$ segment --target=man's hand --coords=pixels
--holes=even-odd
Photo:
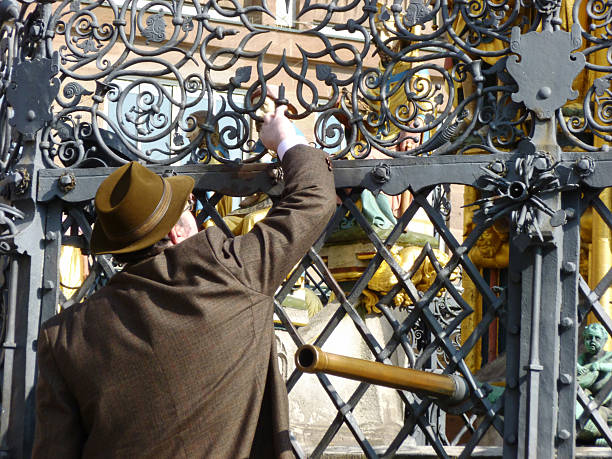
[[[293,125],[289,119],[284,115],[287,108],[287,105],[279,105],[276,109],[275,113],[268,113],[264,115],[264,123],[259,134],[260,135],[260,139],[265,147],[276,152],[280,143],[287,138],[295,136],[295,130]]]

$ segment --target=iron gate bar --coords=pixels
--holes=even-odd
[[[332,422],[326,433],[313,452],[313,456],[316,457],[322,453],[340,427],[342,422],[346,421],[355,435],[355,426],[350,425],[353,421],[352,418],[346,418],[342,413],[337,416],[336,420]],[[425,425],[419,415],[416,416],[423,431],[436,450],[441,455],[445,455],[443,448],[439,441],[432,431],[430,426]],[[355,391],[350,400],[344,407],[353,407],[365,392],[370,384],[361,384]],[[331,280],[334,286],[334,291],[338,290],[341,293],[338,295],[341,300],[341,305],[349,314],[349,316],[354,316],[354,309],[346,304],[347,300],[333,278]],[[361,224],[365,226],[364,230],[368,230],[367,225],[363,219],[363,217],[359,211],[354,205],[350,198],[346,198],[345,203],[359,221],[361,218]],[[378,345],[375,340],[371,342],[370,334],[365,332],[364,338],[379,362],[380,360],[390,364],[387,358],[381,359],[381,354],[375,352],[372,346],[377,347]],[[316,261],[320,268],[330,276],[328,269],[322,263],[318,255]],[[327,336],[324,330],[319,335],[316,344],[323,343]],[[361,320],[358,322],[354,322],[360,332],[363,333],[366,329],[365,324],[360,324]],[[300,374],[295,370],[288,382],[288,388],[293,387],[292,379]],[[334,317],[332,317],[325,329],[331,331],[334,327],[329,326],[335,322]],[[378,237],[370,229],[369,233],[375,241]],[[367,276],[362,276],[359,282],[363,283],[367,281]],[[361,290],[357,285],[353,288],[353,292],[360,292]],[[407,403],[414,397],[409,393],[409,399],[405,400]],[[428,408],[426,404],[419,412],[419,413]],[[335,215],[341,215],[340,208]],[[327,227],[333,229],[336,225],[330,225]],[[341,307],[335,315],[336,316],[341,309]],[[370,267],[375,263],[371,262]],[[391,263],[396,263],[393,259]],[[346,315],[343,311],[342,316]],[[380,245],[380,248],[385,247]],[[405,392],[404,396],[408,395]],[[327,386],[324,386],[327,390]]]
[[[209,215],[215,225],[219,227],[224,233],[228,237],[233,237],[233,234],[225,221],[220,215],[215,207],[217,203],[221,200],[222,196],[220,193],[216,193],[210,200],[204,195],[203,199],[201,200],[203,207],[201,214],[202,216],[201,220],[205,219]]]
[[[310,254],[320,272],[334,293],[339,297],[343,296],[342,290],[333,277],[318,255],[317,253],[315,258],[313,252],[320,249],[319,245],[317,242],[309,252]],[[320,241],[324,241],[328,239],[329,235],[337,226],[340,221],[342,214],[339,208],[332,218],[330,223],[324,231],[320,238]],[[292,389],[301,375],[300,371],[294,370],[286,382],[288,392]],[[290,335],[295,344],[298,346],[305,344],[291,323],[290,325]],[[335,319],[331,318],[327,325],[329,328],[329,324]],[[335,320],[339,321],[341,317]]]
[[[415,300],[415,311],[419,310],[418,309],[418,305],[421,304],[426,305],[427,301],[423,298],[421,300],[417,301],[416,300],[416,291],[412,294],[413,296],[413,300]],[[429,404],[429,402],[424,402],[420,408],[416,413],[415,417],[420,418],[420,413],[421,413],[426,409]],[[439,289],[434,289],[435,283],[439,281],[439,277],[434,283],[432,286],[425,295],[433,295],[431,292],[433,291],[435,295],[435,292]],[[448,344],[445,339],[444,337],[444,333],[441,333],[438,329],[436,335],[441,338],[445,344],[447,344],[447,350],[449,349]],[[423,308],[424,313],[426,317],[428,317],[431,324],[435,323],[435,321],[432,317],[427,315],[428,311],[427,309]],[[394,265],[397,263],[394,260],[393,263],[389,263],[390,265],[394,270],[394,271],[401,271],[401,268],[397,267],[396,269]],[[496,427],[500,430],[501,430],[501,426],[499,423]],[[415,202],[419,202],[416,196],[415,198]],[[475,391],[478,392],[478,390],[475,385]],[[397,445],[397,442],[394,442],[394,445]],[[397,276],[401,278],[404,276]],[[412,316],[414,317],[417,315],[415,314]],[[356,290],[360,290],[357,288],[356,286]],[[397,275],[399,274],[396,272],[396,276]],[[394,345],[397,346],[397,343]],[[379,252],[380,254],[380,250],[379,248]],[[411,276],[407,276],[408,278]],[[404,281],[407,279],[403,279]],[[353,210],[357,211],[356,209]],[[389,261],[388,259],[387,262]],[[362,279],[363,281],[363,276]],[[407,321],[409,320],[408,318]],[[403,442],[403,437],[402,440]]]
[[[374,192],[381,191],[391,195],[396,195],[410,188],[414,193],[438,183],[462,184],[482,188],[480,166],[485,166],[498,161],[508,165],[512,164],[514,159],[512,154],[480,155],[400,158],[384,161],[390,168],[392,174],[388,181],[382,185],[375,182],[371,174],[379,160],[333,161],[334,173],[337,188],[362,187]],[[195,178],[197,189],[215,190],[223,194],[243,196],[266,190],[267,194],[278,197],[281,188],[272,185],[273,179],[265,174],[273,167],[265,164],[251,164],[240,166],[200,165],[174,166],[171,171],[179,175],[188,174]],[[69,172],[75,176],[76,187],[67,194],[60,189],[57,180],[67,171],[60,169],[41,169],[37,194],[38,202],[45,202],[57,197],[67,202],[80,202],[92,199],[96,189],[107,174],[112,172],[113,168],[97,168],[93,169],[74,169]],[[612,160],[607,153],[590,153],[598,165],[591,174],[585,177],[580,177],[574,173],[574,165],[585,154],[582,152],[561,152],[557,172],[568,184],[581,182],[590,187],[603,189],[612,175]],[[167,172],[169,168],[161,166],[153,166],[149,168],[157,173]],[[199,178],[207,175],[207,183],[201,183]],[[88,183],[82,184],[83,179]]]
[[[584,392],[583,388],[578,387],[577,392],[577,397],[579,402],[583,407],[588,416],[594,423],[607,440],[609,444],[612,443],[612,431],[597,409],[590,408],[591,400]],[[580,425],[583,426],[582,422]]]
[[[343,402],[326,375],[317,375],[324,389],[339,412],[311,455],[316,458],[324,451],[343,423],[349,428],[368,457],[379,457],[365,437],[351,413],[352,409],[370,385],[361,384],[354,393],[348,402]],[[303,260],[281,288],[280,294],[281,298],[295,282],[309,259],[314,262],[317,267],[324,275],[332,286],[332,290],[340,297],[344,296],[341,290],[318,255],[315,251],[321,247],[325,241],[327,232],[337,226],[334,222],[338,223],[343,213],[339,207],[327,228]],[[297,346],[304,344],[286,314],[282,309],[278,300],[275,300],[275,311],[285,325],[291,332],[290,334]],[[301,374],[295,370],[287,382],[288,391],[290,391]],[[367,330],[366,324],[361,324],[361,330]],[[355,311],[349,306],[348,311],[349,315]],[[319,339],[324,335],[320,333]],[[333,317],[330,322],[334,321]]]
[[[568,260],[580,260],[580,220],[575,214],[575,218],[569,220],[564,227],[562,258],[563,262],[561,304],[559,323],[560,342],[559,353],[567,357],[560,359],[559,370],[559,400],[558,425],[556,434],[558,449],[557,454],[561,457],[576,457],[575,441],[567,441],[576,437],[576,425],[574,413],[576,401],[576,354],[573,349],[578,349],[578,316],[577,312],[578,296],[578,281],[579,267]],[[574,208],[577,215],[580,204],[580,193],[575,191],[562,193],[562,208],[567,209]]]
[[[520,365],[519,358],[507,358],[504,416],[504,444],[503,455],[504,459],[518,458],[518,435],[520,398],[519,387],[519,371]],[[521,280],[521,272],[529,260],[519,258],[511,268],[509,274],[507,326],[509,332],[506,343],[506,351],[508,356],[518,356],[522,350],[520,339],[522,308],[516,307],[520,302],[520,292],[517,285]],[[511,239],[509,251],[517,250]]]
[[[54,200],[49,205],[47,211],[47,216],[45,224],[45,242],[43,274],[43,290],[47,292],[43,297],[41,304],[40,320],[43,322],[55,315],[57,306],[59,303],[59,285],[60,277],[59,266],[60,250],[62,242],[61,223],[61,219],[62,215],[61,210],[62,203],[58,200]]]
[[[370,178],[371,171],[372,169],[371,162],[367,161],[361,161],[365,164],[359,164],[356,162],[352,162],[355,164],[344,162],[339,165],[337,161],[335,165],[336,174],[342,176],[342,173],[346,173],[346,169],[350,169],[350,173],[357,176],[358,183],[362,183]],[[464,244],[460,246],[457,241],[454,240],[454,238],[450,237],[448,232],[441,221],[436,221],[438,217],[437,213],[431,209],[427,212],[435,226],[439,231],[443,238],[448,239],[446,244],[449,244],[449,247],[453,248],[455,253],[461,247],[466,245],[466,243],[469,248],[470,245],[468,241],[464,242]],[[51,189],[55,186],[60,175],[62,171],[51,171],[41,171],[40,176],[41,177],[39,189],[49,200],[49,191],[45,191]],[[379,255],[386,252],[386,249],[381,240],[370,231],[372,230],[368,230],[367,223],[363,221],[363,218],[351,202],[353,201],[348,202],[349,209],[358,216],[357,219],[360,223],[365,226],[365,230],[369,232],[371,238],[377,247]],[[421,161],[420,162],[421,158],[414,158],[418,161],[408,161],[412,163],[412,164],[408,166],[404,164],[399,166],[409,170],[412,170],[409,176],[413,173],[418,174],[421,172],[417,172],[423,165],[418,163],[428,161]],[[465,264],[470,264],[470,261],[466,261],[467,258],[461,257],[459,258],[453,255],[454,259],[453,263],[453,259],[447,264],[446,268],[451,270],[451,266],[454,268],[460,262],[461,258],[464,258],[464,263],[461,264],[466,268]],[[87,177],[87,181],[92,180],[96,180],[96,177],[92,178],[92,174],[91,171],[86,171],[86,174],[81,174],[79,170],[75,177],[77,180],[77,184],[79,184],[83,181],[83,177]],[[343,416],[342,419],[347,419],[346,421],[349,425],[356,436],[357,439],[360,440],[362,434],[355,425],[352,425],[354,419],[348,419]],[[445,282],[438,277],[436,281],[436,287],[432,286],[431,291],[426,293],[431,297]],[[428,204],[424,199],[419,200],[418,195],[416,195],[415,203],[413,208],[416,210],[418,204],[422,205],[423,208],[427,208]],[[261,180],[262,174],[266,167],[262,168],[259,166],[252,172],[259,175],[258,179]],[[572,155],[574,156],[570,155],[570,159],[568,160],[564,158],[566,163],[569,164],[567,168],[572,167],[575,162],[574,158],[577,154]],[[397,270],[401,270],[400,266],[395,266],[396,262],[391,259],[389,259],[391,266]],[[479,232],[475,232],[470,235],[473,241],[479,236]],[[470,176],[471,184],[475,184],[478,180],[478,175],[474,174],[472,175],[476,177],[476,181]],[[461,354],[466,354],[469,350],[470,346],[466,346],[466,348],[462,349]],[[452,345],[446,341],[444,346],[448,351]],[[437,443],[437,439],[433,433],[429,432],[431,436],[430,438],[435,440],[434,443]],[[329,435],[326,435],[326,442],[328,437],[330,440],[333,436],[332,431],[329,431]],[[495,298],[495,302],[501,304],[501,300],[493,295],[492,294],[492,298]],[[426,406],[421,406],[418,412],[421,413],[426,409]],[[481,325],[483,329],[486,325],[487,320],[483,320],[480,325]],[[491,159],[491,155],[486,155],[487,163],[489,163]],[[470,163],[474,163],[474,157],[468,157]],[[435,318],[430,318],[430,324],[435,324]],[[198,174],[193,175],[206,175],[206,172],[199,172],[198,170]],[[176,173],[181,173],[180,167],[175,169]],[[492,319],[496,316],[492,314],[486,319]],[[478,282],[479,277],[475,276],[472,278]],[[369,449],[366,444],[361,444],[365,449]],[[475,339],[477,339],[477,329],[474,332]],[[456,357],[457,356],[451,355],[453,362]],[[483,293],[489,290],[483,287]],[[373,269],[377,269],[377,266],[373,264]],[[442,330],[438,330],[438,333],[443,334]],[[405,160],[391,160],[401,162]],[[602,170],[604,168],[598,168],[598,172]],[[354,183],[354,179],[347,179]],[[569,177],[571,173],[568,171],[567,176]],[[403,435],[403,428],[401,433],[400,431],[400,436]],[[595,181],[597,177],[593,177],[592,180]],[[75,199],[74,196],[66,196]],[[335,429],[332,426],[329,427],[333,430]],[[383,257],[380,262],[387,257]],[[452,363],[449,369],[453,367]],[[206,168],[210,166],[202,166]],[[249,193],[252,188],[249,188]],[[48,183],[44,182],[46,179]],[[358,400],[359,396],[356,394]],[[197,170],[200,167],[196,167]],[[45,186],[41,185],[45,183]],[[81,201],[81,198],[77,199]],[[402,225],[398,225],[398,229],[399,227]],[[367,342],[370,342],[368,338]],[[348,406],[346,405],[340,405],[343,406]],[[91,187],[94,189],[96,187]],[[425,165],[429,166],[430,164]],[[468,344],[467,342],[464,344]],[[426,431],[429,429],[425,429]],[[322,444],[319,446],[323,446]]]
[[[491,409],[491,415],[487,415],[483,423],[481,422],[461,453],[458,459],[464,459],[471,458],[473,450],[492,425],[498,430],[500,426],[495,426],[495,420],[499,420],[499,414],[503,409],[504,397],[500,397],[496,402]],[[503,427],[501,433],[503,436]]]
[[[9,445],[8,436],[10,416],[12,412],[12,402],[11,397],[12,393],[14,354],[17,346],[16,341],[16,315],[19,274],[19,265],[17,255],[12,255],[9,262],[11,267],[8,289],[8,301],[7,326],[5,340],[3,344],[4,352],[4,373],[2,391],[2,403],[1,428],[0,432],[2,440],[1,447],[3,451],[8,451]]]
[[[612,319],[603,308],[599,301],[600,297],[593,289],[592,291],[581,275],[579,281],[579,288],[581,293],[588,303],[588,309],[580,311],[585,315],[589,312],[593,312],[598,319],[607,330],[612,330]]]
[[[531,432],[537,432],[539,409],[539,391],[540,387],[539,376],[544,367],[540,363],[539,352],[540,354],[540,330],[541,290],[542,262],[542,249],[539,245],[534,248],[535,258],[533,268],[532,283],[532,307],[531,316],[529,361],[527,369],[529,382],[527,409],[528,413],[527,418],[527,429],[531,430],[527,438],[526,453],[526,458],[537,457],[538,452],[537,435],[531,435]]]
[[[428,402],[427,402],[421,405],[419,410],[417,410],[415,418],[420,419],[420,413],[421,413],[426,409],[429,404]],[[392,263],[389,264],[393,267],[394,267],[395,262],[394,259]],[[423,304],[427,304],[426,301],[421,300],[422,305]],[[358,212],[357,209],[353,209],[353,212]],[[501,429],[500,425],[499,424],[496,428]],[[367,279],[367,276],[363,276],[361,281],[363,281],[363,278],[366,277]],[[356,285],[355,290],[359,290],[359,289]],[[401,438],[402,434],[401,431],[400,434],[398,434]],[[413,293],[413,296],[417,295],[415,294],[417,293]],[[441,454],[442,454],[441,451],[437,451]],[[394,442],[394,444],[399,444],[396,442]],[[369,265],[372,266],[372,263]],[[403,438],[400,440],[403,441]],[[380,250],[379,248],[379,252],[380,254]],[[374,265],[375,267],[377,266],[375,265]],[[409,277],[411,276],[406,276]],[[418,307],[418,302],[417,305]],[[379,254],[378,256],[380,256]],[[389,261],[388,259],[387,261]],[[412,288],[414,288],[413,286]],[[428,293],[430,293],[429,291]],[[438,334],[440,334],[439,332]],[[363,222],[362,223],[363,225]],[[432,287],[433,289],[433,286]],[[430,290],[431,292],[431,289]],[[416,311],[416,308],[415,309]]]

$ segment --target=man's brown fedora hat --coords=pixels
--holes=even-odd
[[[194,185],[194,180],[188,176],[175,176],[163,178],[136,162],[131,162],[120,167],[104,180],[96,193],[95,202],[97,217],[93,230],[90,244],[93,254],[134,252],[149,247],[167,235],[180,217]]]

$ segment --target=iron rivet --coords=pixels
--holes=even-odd
[[[570,438],[570,433],[568,430],[564,429],[560,430],[558,436],[560,440],[566,440]]]
[[[559,379],[561,383],[567,385],[571,384],[572,380],[572,376],[571,375],[567,373],[562,373],[564,374],[561,374]]]
[[[537,95],[539,99],[545,99],[549,98],[552,94],[552,91],[550,87],[546,86],[543,87],[538,90],[538,91]]]
[[[560,323],[562,328],[566,329],[569,329],[573,327],[574,323],[572,319],[568,317],[566,317],[562,319]]]
[[[58,180],[59,182],[59,187],[62,191],[66,193],[74,189],[76,185],[76,179],[74,175],[70,173],[64,173],[64,174],[60,176]]]
[[[534,168],[539,171],[543,171],[547,169],[548,167],[548,162],[545,157],[538,157],[534,162]]]
[[[577,168],[582,171],[587,171],[589,168],[589,163],[588,159],[584,158],[581,158],[577,163]]]
[[[566,217],[569,219],[571,219],[575,217],[575,209],[570,207],[565,210]]]
[[[564,273],[574,273],[576,270],[576,264],[572,262],[566,261],[567,262],[563,262],[562,267],[563,268],[561,268]]]
[[[510,274],[510,278],[512,282],[519,283],[521,280],[521,273],[519,272],[511,272]]]
[[[586,155],[584,155],[576,161],[574,167],[579,176],[585,177],[593,173],[595,168],[594,162],[592,158]]]
[[[508,436],[507,441],[510,444],[516,444],[517,440],[516,435],[512,434]]]
[[[517,335],[519,333],[520,329],[518,325],[512,325],[509,330],[511,334]]]
[[[567,216],[564,210],[563,211],[562,209],[557,211],[551,216],[550,221],[550,225],[554,227],[558,227],[564,225],[567,221]]]
[[[389,181],[391,174],[391,170],[388,164],[379,164],[374,167],[370,172],[375,183],[381,185]]]
[[[45,239],[48,241],[53,241],[57,239],[57,235],[56,233],[52,231],[47,231],[45,235]]]
[[[490,170],[498,175],[502,176],[506,176],[507,174],[507,169],[505,163],[501,161],[497,160],[493,162],[492,162],[487,166]]]
[[[47,290],[51,290],[54,289],[55,285],[53,281],[49,280],[43,282],[43,288]]]
[[[511,389],[515,389],[517,386],[517,382],[515,378],[510,378],[507,382],[507,386]]]
[[[27,113],[27,120],[30,121],[34,121],[36,118],[36,114],[34,110],[29,110]]]

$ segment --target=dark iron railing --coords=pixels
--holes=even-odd
[[[33,439],[36,338],[41,321],[88,296],[118,269],[110,257],[89,258],[88,274],[72,299],[65,300],[59,290],[59,260],[62,246],[78,247],[87,255],[94,214],[91,202],[98,184],[117,166],[129,160],[143,161],[159,174],[188,174],[196,178],[196,195],[202,205],[200,221],[209,218],[230,233],[215,206],[224,195],[247,196],[260,191],[277,197],[283,184],[255,139],[266,97],[280,84],[277,99],[290,105],[288,113],[307,138],[331,153],[341,204],[324,233],[276,294],[276,314],[294,346],[304,345],[304,338],[281,305],[305,270],[316,291],[338,306],[314,341],[322,347],[347,316],[373,359],[387,364],[402,353],[411,367],[461,376],[469,387],[469,401],[454,410],[470,433],[460,456],[468,458],[490,428],[503,438],[503,457],[574,457],[576,432],[590,419],[612,447],[612,433],[596,407],[575,380],[580,325],[590,312],[612,333],[606,293],[612,282],[612,270],[588,283],[580,273],[580,217],[590,208],[609,230],[612,218],[605,189],[612,185],[610,86],[612,69],[609,4],[598,1],[576,1],[571,12],[562,1],[395,1],[382,5],[372,1],[260,3],[113,0],[40,2],[5,0],[0,3],[0,188],[0,247],[4,277],[2,303],[3,363],[1,449],[5,457],[28,457]],[[355,411],[371,385],[362,383],[344,399],[326,375],[316,375],[337,413],[316,445],[307,448],[294,438],[295,454],[322,456],[343,425],[348,428],[367,457],[394,455],[411,436],[446,458],[445,446],[459,442],[448,437],[430,398],[397,391],[405,409],[403,425],[383,447],[367,436]],[[318,252],[350,213],[375,253],[352,286],[340,285]],[[497,319],[505,329],[507,362],[504,395],[494,400],[475,378],[464,359]],[[509,280],[503,295],[489,285],[468,255],[485,230],[498,222],[507,222],[510,244]],[[425,214],[450,257],[443,263],[427,243],[409,269],[400,264],[391,251],[418,213]],[[357,189],[396,195],[410,191],[413,200],[382,237],[359,205]],[[362,293],[382,263],[387,263],[398,282],[378,299],[378,318],[393,331],[388,339],[376,338],[359,308]],[[480,191],[472,230],[461,241],[449,230],[449,183],[473,187]],[[467,335],[460,333],[461,324],[475,309],[462,296],[456,272],[474,284],[486,307],[482,318]],[[429,259],[434,281],[421,291],[415,285],[416,274]],[[304,376],[297,369],[286,376],[290,396]],[[398,293],[409,299],[401,311],[393,305]],[[275,18],[277,11],[295,11],[294,17]],[[585,408],[576,424],[575,401]],[[477,426],[469,411],[482,413]]]

